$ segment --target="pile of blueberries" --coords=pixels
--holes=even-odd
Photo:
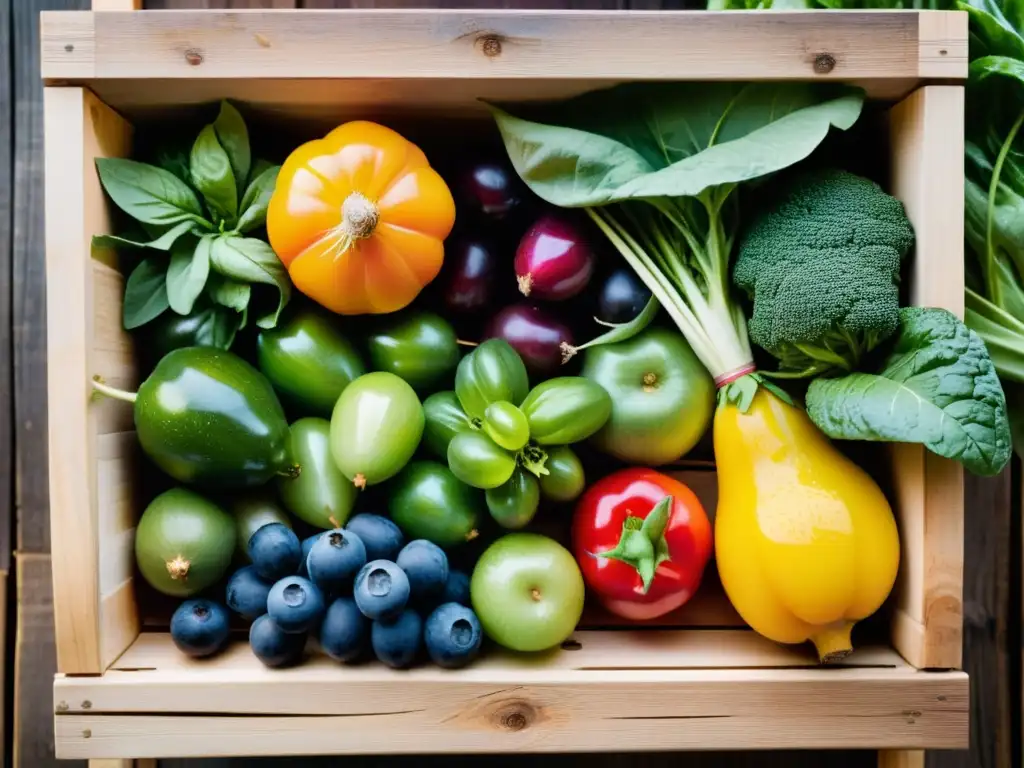
[[[331,658],[344,662],[358,662],[372,655],[392,668],[408,668],[420,658],[424,647],[432,661],[445,669],[466,666],[479,654],[483,630],[470,606],[469,579],[465,573],[449,568],[447,556],[440,547],[424,539],[405,542],[401,531],[391,520],[377,515],[361,514],[352,518],[344,528],[321,532],[300,542],[293,530],[278,522],[260,527],[247,542],[251,563],[232,574],[225,593],[228,608],[253,621],[248,638],[253,652],[269,668],[295,664],[302,658],[309,636],[317,638],[321,649]],[[206,656],[218,651],[227,642],[229,617],[224,607],[212,600],[199,599],[183,602],[171,619],[171,635],[178,648],[192,656]]]

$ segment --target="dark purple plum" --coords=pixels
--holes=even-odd
[[[461,173],[456,188],[456,200],[458,208],[466,208],[492,219],[502,219],[522,203],[522,191],[519,180],[514,171],[502,162],[485,161],[473,164]]]
[[[616,324],[629,322],[639,315],[651,297],[651,293],[631,268],[619,268],[612,272],[604,281],[599,291],[597,316],[602,321]]]
[[[494,298],[499,266],[494,245],[485,239],[474,237],[459,237],[445,247],[444,270],[442,274],[442,298],[447,308],[454,312],[474,312],[486,308]]]

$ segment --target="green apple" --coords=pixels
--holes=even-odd
[[[513,533],[498,539],[485,550],[475,566],[470,584],[472,605],[486,634],[498,644],[517,651],[540,651],[559,645],[572,634],[582,614],[585,590],[582,575],[572,554],[557,542],[547,537],[531,533]]]

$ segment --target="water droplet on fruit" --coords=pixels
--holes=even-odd
[[[373,570],[368,576],[367,580],[368,590],[371,595],[381,597],[388,595],[391,590],[391,576],[386,570],[378,568]]]
[[[296,607],[302,605],[305,601],[306,597],[305,592],[301,585],[297,584],[288,584],[283,590],[283,599],[286,604],[292,607]]]
[[[465,619],[457,619],[452,625],[450,632],[450,637],[453,643],[458,646],[468,646],[472,642],[473,632],[472,627],[469,621]]]

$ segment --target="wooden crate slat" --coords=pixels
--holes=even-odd
[[[137,14],[43,14],[42,66],[44,78],[275,78],[360,77],[390,78],[675,79],[912,79],[965,76],[966,72],[966,16],[957,12],[921,23],[922,14],[845,12],[841,24],[830,13],[636,12],[615,17],[590,11],[360,10],[342,11],[184,11]]]

